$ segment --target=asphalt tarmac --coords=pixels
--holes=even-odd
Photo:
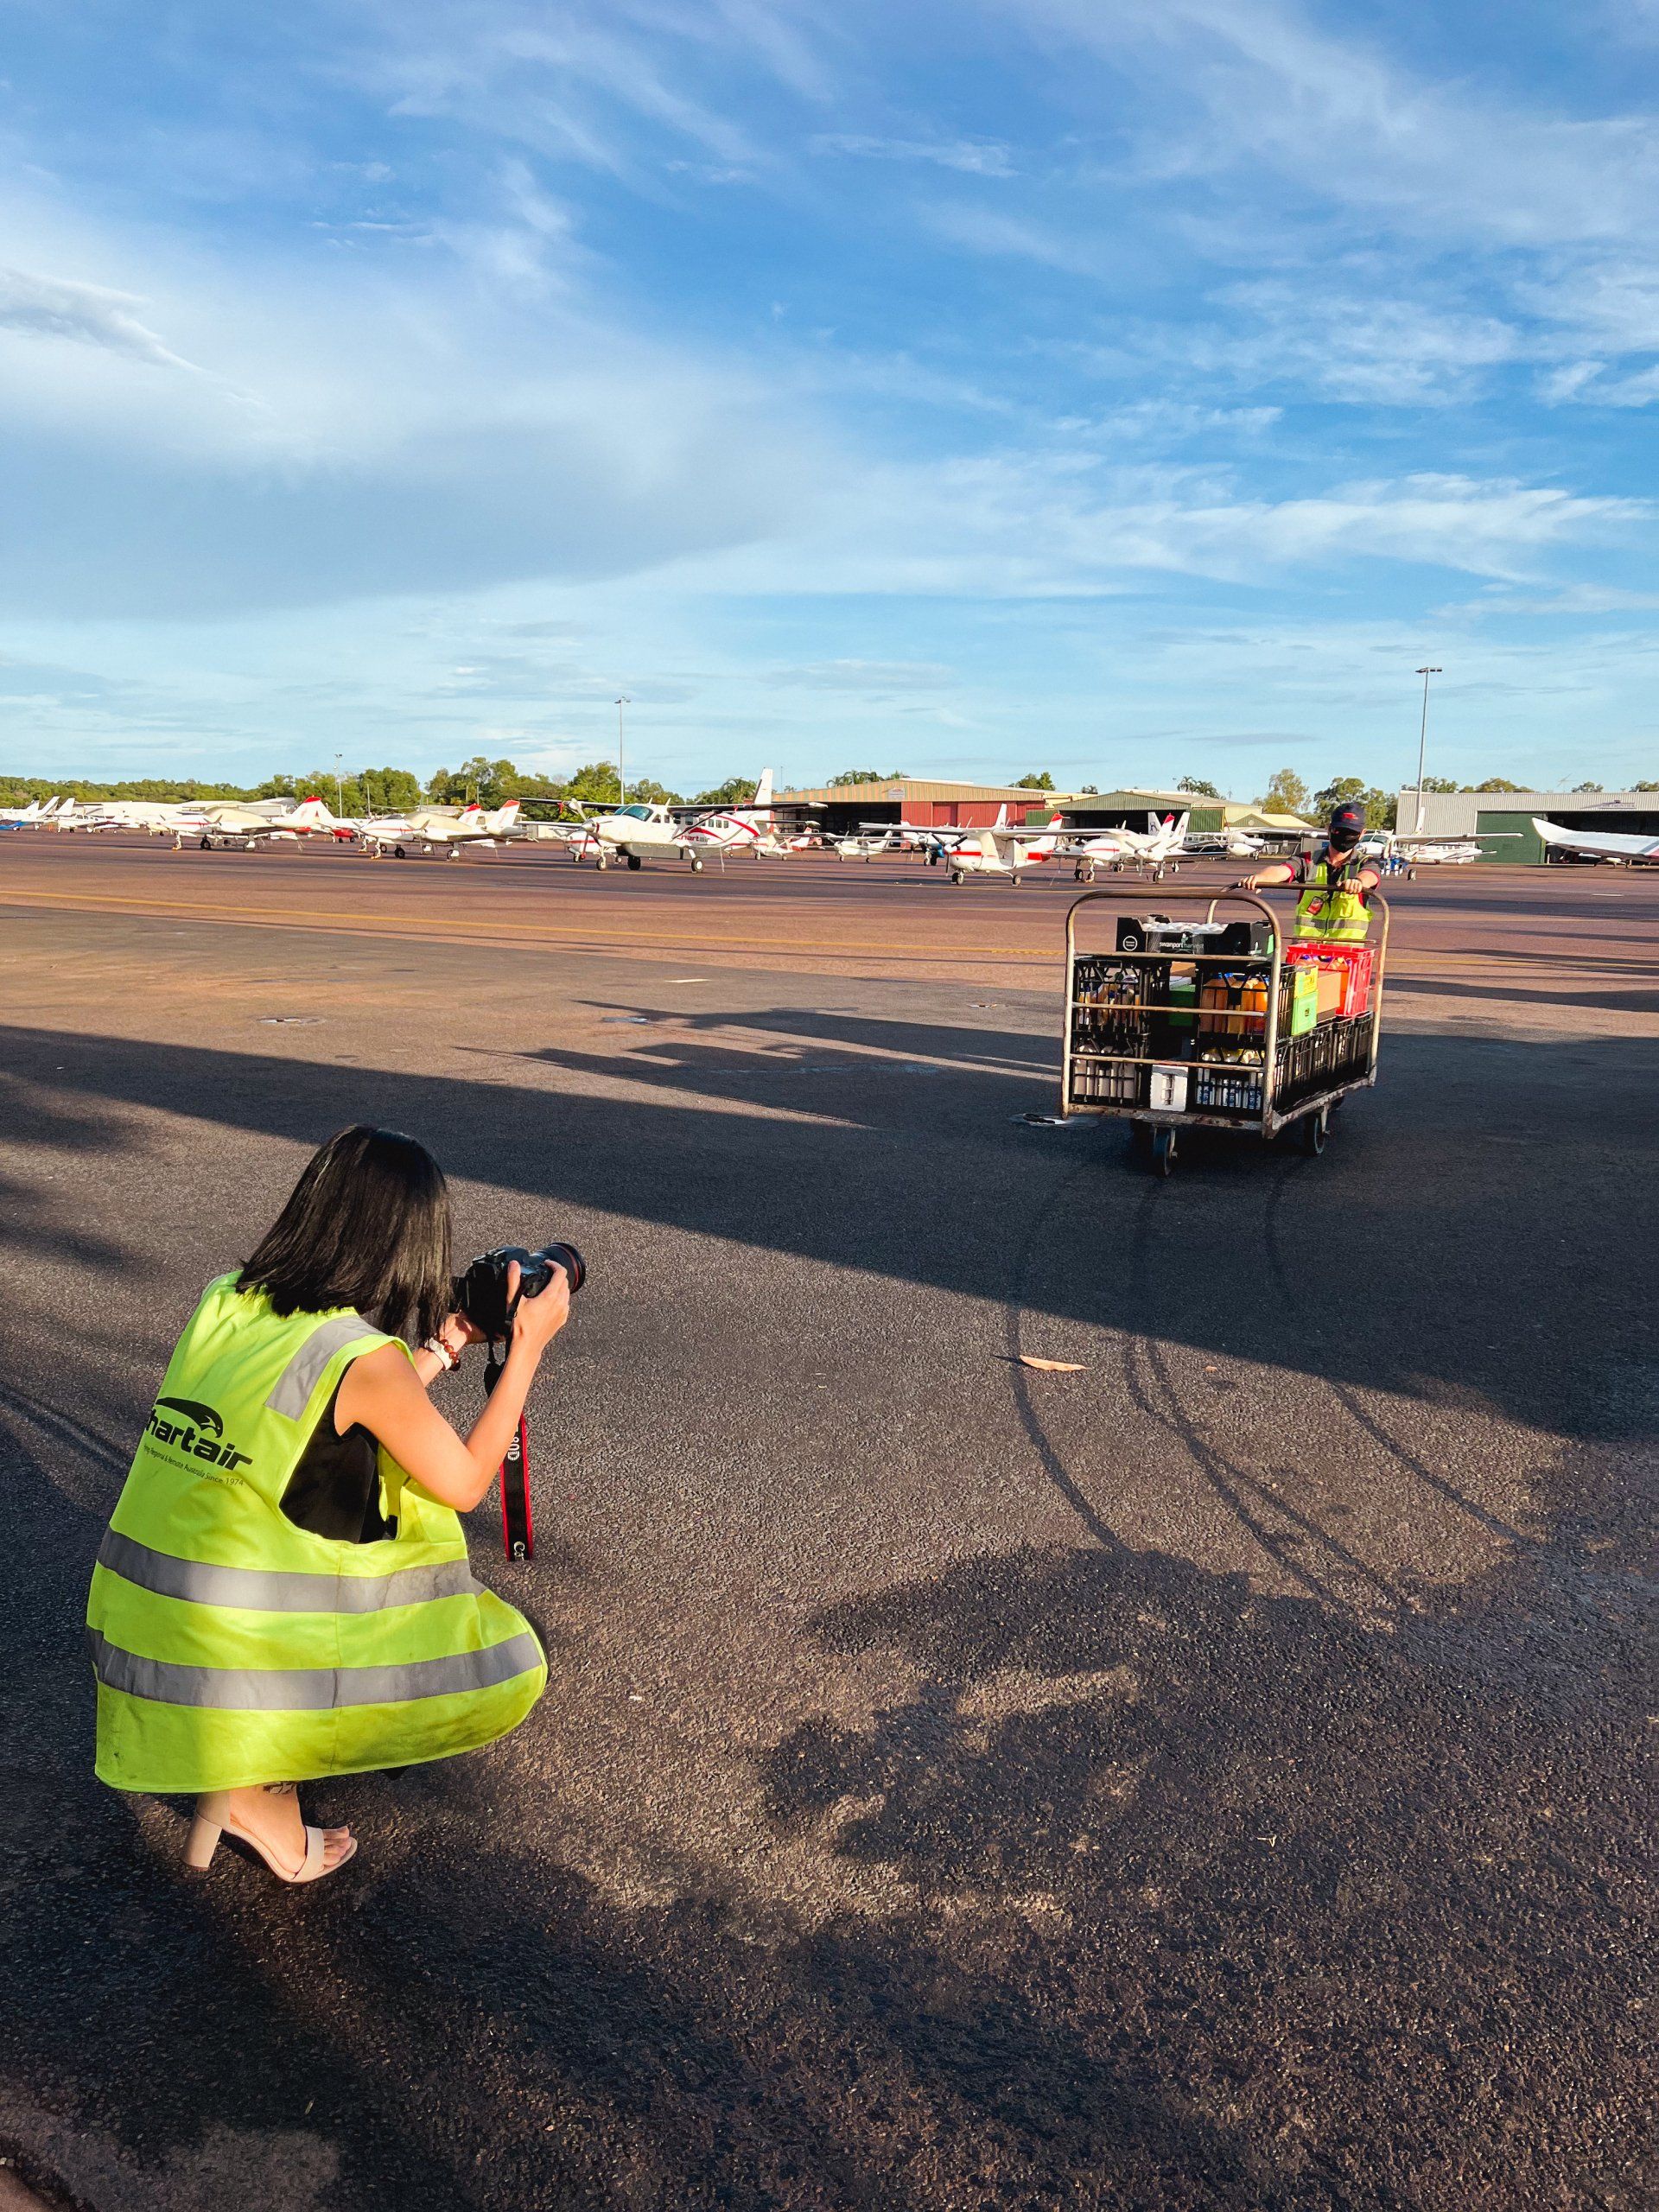
[[[1659,2183],[1639,2113],[1649,2044],[1643,1515],[1659,1412],[1649,1303],[1659,1022],[1659,880],[1615,870],[1450,870],[1397,888],[1393,996],[1378,1089],[1346,1104],[1323,1158],[1219,1139],[1154,1182],[1116,1128],[1023,1126],[1054,1099],[1058,888],[946,884],[913,864],[792,863],[601,878],[541,855],[392,864],[331,853],[215,855],[22,836],[0,841],[0,1439],[12,1570],[0,1747],[0,2147],[46,2196],[102,2212],[204,2212],[232,2200],[302,2212],[872,2208],[872,2212],[1439,2212],[1652,2205]],[[488,1504],[474,1517],[474,1562],[544,1633],[551,1685],[525,1726],[487,1754],[315,1789],[308,1812],[357,1828],[359,1859],[302,1898],[226,1853],[200,1883],[180,1872],[184,1807],[98,1786],[79,1623],[92,1557],[167,1354],[202,1281],[248,1249],[318,1139],[357,1118],[413,1130],[453,1172],[462,1247],[573,1236],[594,1270],[531,1407],[541,1558],[507,1567]],[[463,1419],[480,1386],[466,1370],[443,1389]]]

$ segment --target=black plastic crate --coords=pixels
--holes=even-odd
[[[1194,1065],[1192,1077],[1191,1102],[1194,1110],[1258,1118],[1262,1109],[1264,1071],[1262,1065],[1244,1063],[1203,1062]]]
[[[1134,1060],[1074,1058],[1071,1065],[1071,1090],[1067,1108],[1111,1103],[1129,1106],[1140,1105],[1145,1100],[1147,1069]]]
[[[1176,923],[1160,915],[1119,917],[1116,940],[1119,951],[1191,957],[1198,954],[1266,959],[1272,956],[1273,928],[1265,922],[1240,919],[1226,923]]]

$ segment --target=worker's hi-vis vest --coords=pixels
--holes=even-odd
[[[1306,880],[1297,902],[1297,935],[1300,939],[1336,942],[1362,942],[1369,932],[1369,912],[1362,892],[1350,881],[1351,868],[1339,868],[1333,873],[1326,861],[1309,861]]]
[[[384,1511],[397,1522],[396,1537],[365,1544],[331,1541],[294,1525],[280,1509],[284,1490],[348,1363],[391,1339],[351,1312],[277,1318],[263,1295],[238,1294],[230,1275],[212,1282],[175,1349],[98,1557],[88,1605],[88,1635],[98,1684],[97,1774],[115,1788],[187,1794],[398,1766],[466,1751],[499,1738],[523,1719],[546,1683],[543,1651],[524,1618],[473,1579],[458,1516],[424,1496],[383,1449],[379,1458]]]

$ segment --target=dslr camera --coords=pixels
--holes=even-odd
[[[512,1325],[507,1288],[509,1263],[517,1261],[521,1271],[519,1298],[535,1297],[546,1288],[556,1268],[566,1273],[573,1296],[582,1287],[586,1277],[585,1262],[577,1248],[569,1243],[553,1242],[536,1252],[516,1247],[500,1247],[474,1259],[454,1283],[454,1306],[493,1344],[511,1337]]]

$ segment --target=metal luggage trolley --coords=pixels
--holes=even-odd
[[[1138,887],[1128,886],[1085,893],[1073,902],[1066,917],[1066,1014],[1061,1079],[1061,1117],[1095,1114],[1136,1122],[1155,1173],[1172,1173],[1182,1130],[1198,1127],[1233,1130],[1268,1141],[1295,1123],[1308,1154],[1323,1151],[1332,1109],[1349,1092],[1375,1084],[1389,919],[1387,901],[1373,892],[1369,975],[1361,978],[1344,956],[1357,947],[1326,947],[1343,999],[1363,995],[1363,1007],[1322,1021],[1307,1009],[1319,993],[1318,965],[1286,961],[1287,933],[1272,908],[1251,893],[1159,890],[1159,905],[1207,904],[1205,923],[1185,929],[1168,914],[1122,918],[1115,950],[1080,954],[1077,944],[1078,914],[1094,901],[1123,902]],[[1251,918],[1229,931],[1230,950],[1203,950],[1205,942],[1221,943],[1215,909],[1224,903],[1252,909]]]

